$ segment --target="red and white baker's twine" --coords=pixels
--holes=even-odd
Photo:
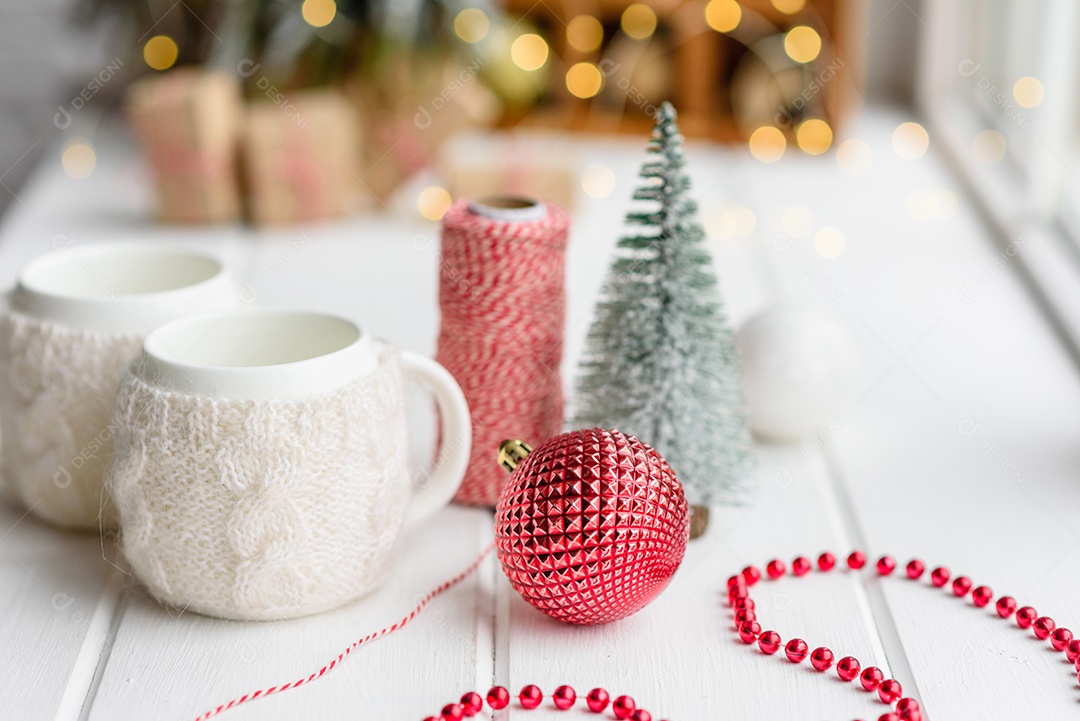
[[[493,220],[470,211],[468,201],[458,201],[443,218],[439,297],[442,317],[436,359],[459,381],[468,402],[473,422],[472,454],[467,474],[455,500],[471,505],[494,506],[507,476],[493,459],[500,442],[507,438],[523,438],[537,444],[560,432],[563,413],[563,394],[559,369],[562,355],[565,308],[565,253],[569,228],[568,214],[548,204],[546,218],[529,221]]]
[[[430,602],[440,595],[463,581],[477,569],[494,547],[493,542],[475,559],[471,565],[459,574],[426,594],[406,616],[396,623],[362,637],[317,671],[306,677],[280,685],[258,690],[233,699],[196,717],[195,721],[205,721],[241,704],[304,685],[320,678],[333,669],[360,646],[399,630],[419,615]]]

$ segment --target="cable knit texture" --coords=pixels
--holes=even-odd
[[[123,550],[138,577],[161,602],[228,619],[263,620],[291,618],[334,608],[367,592],[381,582],[410,497],[411,483],[407,467],[405,411],[400,360],[397,351],[382,347],[378,369],[331,394],[307,400],[223,400],[164,392],[129,371],[121,384],[116,406],[117,458],[109,486],[121,518]]]
[[[0,473],[7,491],[38,516],[58,525],[86,530],[113,529],[117,520],[113,509],[102,497],[104,478],[113,455],[111,416],[120,377],[142,344],[139,336],[102,334],[70,328],[5,309],[0,314]]]

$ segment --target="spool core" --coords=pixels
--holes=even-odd
[[[523,196],[499,196],[487,196],[470,201],[468,208],[471,213],[495,220],[515,222],[533,221],[543,219],[547,214],[547,209],[544,203],[536,199]]]

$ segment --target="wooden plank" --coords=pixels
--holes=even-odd
[[[948,191],[959,194],[933,153],[915,163],[897,158],[888,146],[888,129],[905,118],[878,115],[861,129],[874,148],[874,178],[890,177],[889,193],[868,191],[866,181],[823,172],[812,185],[804,173],[778,178],[775,197],[810,205],[823,221],[839,223],[848,236],[844,255],[830,261],[816,256],[808,240],[770,256],[783,285],[793,293],[831,306],[849,325],[863,356],[862,398],[844,419],[845,429],[828,447],[841,504],[851,501],[845,523],[875,551],[897,553],[902,563],[915,555],[1018,597],[1074,627],[1080,622],[1080,579],[1075,572],[1080,558],[1080,531],[1069,509],[1077,507],[1080,489],[1075,482],[1073,429],[1080,420],[1080,389],[1074,364],[1010,266],[1013,253],[1004,253],[966,207],[928,221],[914,221],[905,210],[905,192]],[[879,617],[890,656],[903,663],[902,682],[919,697],[930,718],[996,717],[1001,709],[1024,708],[1025,718],[1066,718],[1075,712],[1075,672],[1062,656],[987,610],[974,610],[969,602],[898,579],[881,583]],[[788,261],[796,250],[811,259],[815,273]]]
[[[0,608],[9,621],[0,627],[0,668],[9,680],[0,690],[0,707],[13,719],[80,719],[111,645],[124,598],[123,587],[129,583],[117,548],[92,534],[69,533],[46,526],[16,504],[0,505]],[[238,260],[246,253],[237,237],[238,229],[163,229],[151,223],[144,173],[120,138],[103,129],[97,143],[99,163],[90,179],[79,182],[61,173],[58,147],[44,152],[42,164],[18,194],[0,229],[0,288],[12,287],[19,269],[35,256],[54,251],[74,253],[93,243],[127,240],[143,243],[150,232],[157,239],[213,251],[232,265],[247,265]]]
[[[308,676],[322,667],[358,638],[400,620],[422,595],[469,565],[490,537],[488,514],[476,509],[452,508],[403,538],[391,577],[374,593],[337,611],[292,621],[260,623],[226,622],[162,607],[139,590],[132,594],[89,716],[89,721],[124,718],[189,719],[241,695]],[[334,670],[312,684],[231,709],[222,718],[238,721],[269,718],[351,718],[359,715],[386,718],[423,718],[476,684],[477,669],[491,664],[489,649],[476,646],[486,631],[477,627],[491,621],[478,614],[480,577],[476,574],[432,603],[427,611],[390,637],[359,648]]]
[[[763,447],[757,450],[761,462],[753,508],[715,511],[709,534],[690,545],[683,566],[662,596],[645,610],[624,620],[599,627],[571,629],[529,608],[503,580],[496,588],[506,597],[507,621],[497,620],[496,627],[509,626],[509,632],[495,650],[509,659],[503,682],[516,692],[525,683],[537,683],[549,694],[557,685],[569,683],[582,693],[595,686],[632,695],[658,719],[834,717],[838,709],[868,716],[883,710],[870,696],[813,670],[808,664],[792,665],[780,654],[770,658],[738,641],[722,594],[725,578],[751,562],[762,565],[774,555],[789,561],[796,555],[831,548],[843,553],[849,544],[834,524],[819,487],[822,460],[803,448]],[[824,644],[841,653],[885,662],[870,621],[859,576],[840,571],[756,585],[753,593],[764,628],[777,630],[783,638],[802,637],[813,647]]]
[[[60,532],[27,515],[24,509],[0,503],[0,612],[6,620],[0,627],[0,672],[10,681],[0,685],[0,707],[8,718],[75,720],[94,676],[102,650],[107,645],[120,582],[105,555],[111,557],[111,550],[104,551],[97,538],[88,534]]]

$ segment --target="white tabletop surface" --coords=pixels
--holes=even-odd
[[[890,147],[891,129],[907,118],[897,111],[868,111],[847,133],[871,144],[874,162],[866,175],[850,176],[838,169],[835,156],[791,156],[772,166],[754,161],[743,149],[692,145],[689,160],[731,314],[736,323],[782,298],[822,306],[846,323],[860,350],[863,368],[858,403],[832,423],[827,441],[805,445],[760,445],[754,492],[746,509],[716,509],[709,534],[691,545],[677,577],[659,600],[630,619],[599,628],[570,628],[549,620],[520,601],[490,557],[477,574],[436,601],[412,625],[355,653],[331,673],[308,686],[231,710],[225,719],[421,719],[468,690],[537,683],[548,692],[561,683],[633,694],[660,720],[876,719],[886,709],[873,695],[738,643],[722,599],[725,578],[748,563],[855,548],[944,564],[1080,629],[1080,375],[1048,321],[1001,252],[934,150],[916,162],[899,158]],[[0,507],[0,718],[30,720],[188,719],[235,696],[308,675],[362,635],[399,619],[420,595],[467,565],[493,536],[490,512],[452,507],[404,540],[392,578],[376,593],[336,612],[285,623],[229,623],[161,607],[125,572],[116,547],[93,536],[55,531],[12,506]],[[152,223],[144,169],[124,146],[104,142],[92,177],[70,180],[53,152],[13,203],[0,232],[0,285],[10,286],[19,267],[66,235],[76,246],[107,240],[172,241],[218,251],[257,293],[257,303],[329,310],[354,317],[376,335],[423,353],[433,353],[437,324],[437,244],[414,244],[416,234],[437,234],[437,225],[386,210],[341,222],[269,232],[240,228],[161,228]],[[922,702],[927,719],[1075,719],[1080,688],[1065,657],[987,610],[906,580],[817,573],[757,587],[759,616],[786,639],[796,635],[885,668]],[[644,141],[579,139],[581,165],[605,164],[618,176],[614,193],[603,201],[580,196],[569,252],[568,374],[572,371],[636,176]],[[847,238],[843,254],[829,260],[818,255],[809,236],[788,247],[773,243],[783,210],[795,204],[811,208],[815,227],[837,225]],[[757,226],[749,237],[715,237],[725,207],[742,203],[754,212]],[[908,211],[926,192],[960,199],[928,220],[913,220]],[[583,717],[549,710],[508,714],[514,718]]]

